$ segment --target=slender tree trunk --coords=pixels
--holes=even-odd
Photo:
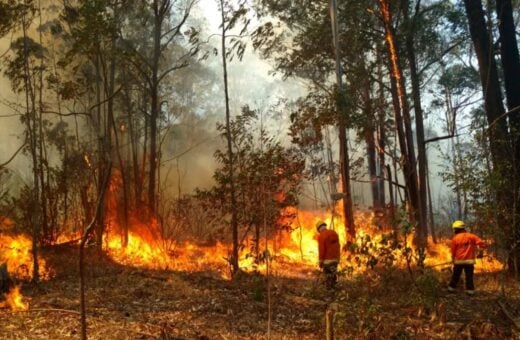
[[[339,42],[339,28],[337,18],[337,5],[336,0],[330,0],[330,11],[333,35],[333,45],[335,49],[336,67],[336,78],[339,96],[337,105],[338,115],[339,144],[341,181],[342,185],[342,191],[344,195],[343,200],[344,222],[349,241],[355,241],[356,235],[352,204],[352,199],[350,177],[350,164],[347,134],[345,111],[343,102],[344,92],[342,80],[341,60]]]
[[[374,135],[374,131],[368,128],[365,132],[365,141],[367,145],[368,170],[370,178],[370,183],[372,195],[372,199],[373,207],[376,210],[380,209],[382,206],[380,202],[379,185],[378,177],[376,165],[376,155]]]
[[[103,178],[100,187],[98,187],[98,197],[92,221],[90,222],[82,236],[79,248],[79,265],[80,287],[80,305],[81,327],[81,340],[87,340],[87,335],[86,311],[85,294],[85,277],[84,273],[85,269],[84,258],[84,250],[87,240],[94,230],[97,219],[102,218],[101,213],[101,209],[105,202],[105,195],[108,188],[108,185],[111,174],[111,161],[105,169],[106,173],[104,175],[100,174]]]
[[[369,173],[372,196],[372,205],[374,210],[378,210],[382,207],[380,202],[379,185],[377,172],[376,159],[375,130],[375,119],[370,94],[370,84],[368,81],[363,83],[364,101],[364,106],[363,111],[366,118],[366,123],[364,127],[364,135],[367,148],[368,174]]]
[[[43,232],[43,239],[46,243],[52,241],[54,232],[53,232],[51,223],[49,225],[47,199],[51,197],[50,192],[50,188],[49,173],[46,158],[46,154],[44,153],[45,143],[43,127],[43,80],[44,58],[40,58],[40,68],[38,71],[38,142],[40,189],[41,223],[41,229]],[[42,13],[40,0],[38,2],[39,22],[42,26]],[[39,34],[39,44],[43,47],[42,31],[40,29]],[[45,181],[45,173],[47,169],[47,175],[48,182]]]
[[[508,139],[507,126],[504,114],[505,113],[501,95],[496,64],[491,48],[483,10],[481,0],[464,0],[466,12],[468,19],[470,32],[477,56],[479,67],[481,82],[484,94],[484,101],[487,118],[489,126],[489,137],[494,166],[499,167],[503,160],[508,158],[508,150],[507,143]]]
[[[149,166],[148,199],[148,206],[150,214],[154,216],[156,212],[156,176],[157,170],[158,146],[157,142],[158,138],[158,122],[160,106],[159,99],[159,81],[158,77],[159,67],[159,60],[161,53],[161,35],[162,15],[159,4],[159,0],[154,0],[153,6],[154,8],[154,30],[153,34],[154,42],[154,50],[152,63],[151,96],[150,132],[150,143]]]
[[[426,168],[427,174],[426,178],[427,182],[428,198],[428,223],[430,227],[430,231],[432,238],[433,243],[437,244],[437,239],[436,234],[434,216],[433,211],[433,207],[430,182],[429,170],[428,161],[427,159]]]
[[[515,172],[511,186],[514,190],[511,197],[514,197],[512,210],[513,218],[513,237],[512,244],[517,244],[520,240],[520,59],[516,34],[515,24],[513,16],[512,0],[496,0],[498,24],[500,35],[500,48],[502,65],[504,73],[504,80],[507,103],[511,137],[512,141],[513,154],[512,167]],[[514,255],[516,264],[520,264],[520,252],[516,246],[517,250]]]
[[[420,83],[415,52],[414,35],[416,27],[416,21],[420,6],[420,0],[417,0],[416,4],[414,17],[410,19],[408,11],[409,1],[405,0],[403,8],[407,29],[405,48],[409,66],[415,117],[417,148],[417,158],[418,168],[417,181],[419,218],[418,231],[418,237],[423,243],[427,238],[427,204],[426,195],[427,191],[426,186],[426,163],[427,159],[424,133],[423,114],[421,100]]]
[[[145,201],[143,197],[144,193],[144,184],[146,176],[145,175],[146,173],[148,152],[149,136],[149,132],[148,134],[150,124],[150,120],[148,116],[145,116],[144,123],[144,130],[143,151],[141,165],[141,169],[139,178],[140,184],[138,188],[140,190],[137,203],[140,204]],[[145,108],[144,112],[146,112],[146,102],[144,102]]]
[[[234,157],[232,145],[232,140],[231,129],[228,84],[226,48],[226,24],[225,15],[224,0],[220,0],[222,34],[221,41],[221,49],[223,68],[224,89],[225,95],[226,125],[226,132],[229,167],[229,182],[231,201],[231,219],[232,239],[233,245],[231,262],[233,273],[234,274],[239,271],[238,257],[238,234],[237,207],[234,178]]]
[[[504,179],[518,172],[514,162],[515,157],[511,145],[501,93],[496,64],[492,49],[492,41],[486,25],[484,12],[481,0],[464,0],[465,7],[468,20],[470,33],[478,60],[480,76],[484,97],[484,103],[488,124],[487,136],[488,136],[493,166],[493,175],[497,180],[495,187],[495,200],[502,210],[497,215],[499,224],[505,226],[505,244],[509,247],[513,247],[519,237],[518,232],[515,228],[515,215],[506,213],[515,211],[516,199],[511,199],[516,193],[516,187]],[[510,271],[517,272],[515,257],[519,257],[518,252],[508,259]],[[514,123],[513,119],[511,128],[514,129]],[[517,177],[513,175],[513,180]]]
[[[384,180],[386,167],[385,162],[386,133],[386,112],[385,91],[383,86],[383,82],[382,63],[378,62],[378,67],[379,91],[379,107],[377,121],[377,148],[379,167],[379,174],[378,178],[379,188],[379,201],[382,207],[385,207],[386,202],[385,197],[385,182]]]
[[[513,16],[512,0],[496,0],[498,26],[500,34],[500,47],[502,66],[504,70],[504,80],[507,104],[510,111],[515,110],[509,114],[513,126],[519,129],[520,125],[520,59],[516,34],[515,24]],[[518,129],[516,132],[519,133]]]
[[[35,103],[34,90],[31,80],[31,76],[29,64],[29,53],[27,43],[27,25],[25,15],[22,18],[22,28],[24,43],[24,85],[26,105],[26,133],[28,137],[33,166],[33,196],[31,201],[32,211],[31,215],[32,233],[33,273],[33,282],[38,284],[39,280],[38,248],[38,244],[40,237],[40,219],[41,215],[40,192],[37,148],[37,123]]]
[[[104,164],[103,159],[107,152],[107,148],[106,135],[107,131],[105,118],[103,114],[105,110],[104,106],[102,104],[102,81],[101,83],[102,76],[101,55],[99,43],[97,43],[95,58],[96,82],[96,97],[97,113],[96,111],[97,127],[96,136],[98,143],[98,148],[97,152],[98,154],[97,175],[98,173],[97,182],[98,180],[97,186],[101,188],[102,180],[102,175],[104,172]],[[101,217],[96,220],[95,234],[96,238],[96,245],[99,255],[102,251],[102,244],[105,225],[105,210],[103,205],[100,212]]]
[[[386,175],[388,182],[388,186],[390,201],[390,217],[391,223],[395,231],[396,222],[395,213],[395,206],[393,189],[392,178],[392,174],[391,170],[390,165],[386,165]],[[399,190],[398,187],[397,190]]]
[[[395,121],[400,148],[407,195],[408,210],[413,224],[419,223],[422,219],[420,214],[422,213],[419,200],[417,173],[415,165],[415,154],[413,142],[413,137],[411,125],[411,119],[407,100],[406,89],[403,73],[400,64],[395,33],[392,24],[392,17],[388,0],[379,0],[381,13],[382,14],[390,63],[391,82]],[[426,244],[426,238],[421,228],[418,228],[415,241],[419,247],[424,248]]]

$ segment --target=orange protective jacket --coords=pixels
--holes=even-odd
[[[451,251],[452,257],[454,264],[475,264],[475,247],[484,248],[486,244],[477,236],[471,233],[467,232],[461,232],[455,235],[454,235],[451,241]]]
[[[339,262],[340,256],[340,246],[338,234],[334,230],[326,229],[319,233],[318,237],[319,253],[319,262],[328,261],[334,260]]]

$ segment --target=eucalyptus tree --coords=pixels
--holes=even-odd
[[[517,80],[519,65],[518,49],[514,32],[513,16],[511,1],[497,1],[497,9],[501,48],[501,59],[504,71],[509,73],[504,76],[507,101],[510,110],[506,112],[504,106],[502,94],[501,80],[493,50],[494,46],[493,42],[493,17],[487,17],[481,0],[474,1],[464,0],[464,5],[468,21],[470,35],[474,46],[479,68],[480,80],[483,93],[484,107],[487,120],[487,133],[492,161],[495,186],[496,204],[504,207],[497,217],[496,223],[507,226],[505,245],[508,249],[508,258],[510,270],[517,272],[519,268],[518,261],[520,257],[520,225],[518,221],[520,185],[518,179],[519,140],[520,122],[518,115],[518,108],[514,106],[518,97],[518,89],[513,87]],[[512,184],[509,179],[513,180]]]
[[[518,48],[517,35],[517,31],[518,24],[514,22],[514,7],[518,15],[518,1],[510,0],[496,0],[497,20],[499,35],[501,63],[503,71],[505,94],[508,111],[507,113],[513,154],[512,167],[515,171],[514,178],[514,186],[513,197],[517,197],[513,207],[514,221],[514,236],[510,242],[514,250],[515,261],[510,262],[516,264],[515,272],[520,271],[520,252],[518,244],[520,243],[520,179],[520,83],[520,58]]]
[[[290,223],[295,216],[292,211],[285,209],[297,205],[303,177],[304,163],[302,152],[294,147],[284,147],[277,137],[272,134],[264,124],[262,115],[266,114],[245,106],[240,114],[231,119],[228,124],[218,124],[217,129],[222,136],[230,134],[234,150],[235,158],[234,164],[230,164],[227,146],[215,151],[215,157],[220,166],[214,173],[216,184],[213,188],[204,192],[200,190],[199,195],[204,195],[211,198],[215,206],[223,207],[224,213],[229,214],[230,209],[229,204],[231,193],[229,167],[233,166],[234,188],[236,197],[237,223],[240,227],[236,230],[242,233],[239,248],[243,247],[243,241],[248,235],[252,234],[253,243],[249,253],[254,257],[257,263],[268,260],[267,255],[259,250],[263,233],[268,239],[280,231],[290,229]]]
[[[381,162],[376,162],[374,137],[377,136],[379,146],[385,144],[379,137],[385,138],[385,133],[377,133],[387,119],[373,119],[369,117],[383,117],[385,110],[384,105],[376,105],[375,84],[372,76],[376,68],[373,52],[378,34],[375,29],[376,19],[367,8],[367,4],[360,2],[338,2],[339,47],[341,58],[341,79],[345,79],[345,88],[343,92],[331,89],[329,78],[334,68],[334,50],[332,44],[332,33],[328,5],[324,2],[307,2],[297,5],[292,1],[277,2],[267,1],[258,1],[261,14],[268,13],[278,19],[278,23],[269,22],[258,29],[255,35],[255,44],[266,58],[272,59],[275,63],[275,68],[286,77],[293,76],[309,80],[313,85],[316,92],[322,92],[329,96],[340,100],[342,113],[331,107],[333,115],[320,110],[325,115],[321,121],[321,126],[328,124],[350,128],[362,129],[367,146],[369,171],[371,179],[374,183],[373,198],[375,207],[385,205],[381,200],[384,196],[377,192],[381,187],[375,178],[382,177],[381,172],[377,173],[377,164],[384,164],[384,152],[377,153]],[[351,236],[353,228],[348,226],[354,222],[345,222]],[[347,206],[353,203],[347,197],[343,200]],[[299,118],[295,116],[293,121],[297,124]],[[332,121],[325,116],[334,117]],[[342,175],[350,177],[348,172]],[[340,158],[340,162],[346,161]],[[349,190],[343,187],[343,191]]]
[[[133,20],[142,24],[143,30],[147,32],[152,39],[143,41],[138,40],[128,32],[123,32],[122,40],[133,65],[146,86],[149,99],[149,110],[144,111],[148,122],[149,132],[148,171],[148,189],[147,200],[149,212],[153,215],[157,212],[157,172],[160,161],[159,128],[160,119],[164,105],[167,101],[164,84],[168,77],[175,71],[185,67],[189,64],[190,60],[198,51],[198,31],[192,27],[187,29],[187,21],[195,2],[194,0],[156,0],[152,1],[140,1],[135,4],[139,10],[141,17]],[[151,26],[146,25],[151,22]]]
[[[38,82],[39,76],[43,71],[41,61],[44,57],[45,51],[44,47],[28,35],[37,10],[36,4],[32,1],[25,1],[12,1],[2,5],[1,10],[12,15],[11,21],[2,21],[2,28],[6,34],[9,28],[20,34],[11,44],[11,52],[7,59],[7,63],[4,73],[10,80],[13,91],[24,94],[25,100],[22,117],[22,121],[25,126],[25,140],[26,150],[29,154],[31,159],[33,180],[31,192],[30,209],[30,223],[32,231],[33,275],[33,282],[39,282],[38,245],[40,241],[42,217],[42,203],[44,199],[42,177],[40,173],[43,169],[41,149],[39,146],[42,141],[42,133],[41,106],[38,101],[38,93],[43,83]]]
[[[114,154],[119,157],[123,182],[126,178],[120,155],[117,127],[115,123],[116,99],[121,89],[117,76],[123,72],[120,60],[120,53],[117,43],[124,18],[122,12],[128,4],[125,0],[105,0],[87,1],[79,0],[65,2],[62,11],[61,22],[64,38],[67,43],[67,51],[60,61],[60,66],[68,69],[69,75],[64,84],[77,90],[69,92],[65,98],[73,103],[83,103],[82,114],[85,118],[85,124],[89,132],[81,135],[78,139],[87,139],[88,143],[93,145],[93,155],[88,154],[88,165],[95,168],[93,174],[97,182],[96,189],[107,190],[102,184],[103,176],[107,171],[107,156],[110,160]],[[102,239],[106,226],[106,205],[102,203],[96,222],[96,228],[97,246],[100,251],[103,243]],[[127,224],[123,222],[123,245],[126,245]],[[85,217],[90,216],[94,207],[89,205],[85,207]],[[74,115],[78,112],[74,108],[68,115]],[[129,207],[125,204],[125,217]],[[98,194],[105,199],[106,195]],[[125,191],[125,203],[127,195]]]

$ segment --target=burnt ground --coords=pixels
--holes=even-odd
[[[393,269],[375,271],[352,278],[342,277],[336,295],[328,294],[318,282],[316,273],[309,273],[305,279],[275,277],[271,279],[271,339],[324,339],[325,329],[324,313],[328,306],[335,310],[335,330],[337,339],[437,339],[469,339],[520,338],[519,334],[497,303],[500,289],[499,274],[477,274],[476,280],[478,295],[469,298],[461,291],[455,294],[448,293],[445,288],[450,272],[415,273],[413,281],[409,272]],[[88,333],[90,339],[267,339],[267,306],[266,279],[260,275],[243,274],[234,281],[223,280],[214,272],[196,272],[154,271],[122,266],[90,252],[88,256],[87,293]],[[64,339],[80,337],[79,305],[79,283],[77,267],[77,248],[61,247],[44,251],[44,256],[55,271],[54,277],[36,287],[25,283],[22,292],[31,305],[29,311],[14,312],[4,309],[0,310],[0,339]],[[506,279],[507,309],[513,317],[520,315],[520,283],[512,279]]]

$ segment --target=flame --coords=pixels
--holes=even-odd
[[[116,262],[126,265],[155,269],[189,271],[216,271],[224,278],[230,278],[230,269],[229,260],[231,252],[231,245],[219,242],[212,245],[201,245],[191,242],[178,242],[162,240],[158,235],[158,225],[156,221],[149,225],[139,224],[134,220],[129,234],[127,247],[122,247],[122,242],[118,230],[119,226],[112,220],[104,242],[106,251]],[[291,208],[296,216],[291,225],[292,232],[281,231],[271,239],[261,241],[260,248],[261,258],[269,257],[271,266],[278,274],[290,277],[304,277],[317,268],[318,256],[316,222],[320,220],[326,221],[329,227],[337,231],[342,245],[346,242],[346,231],[340,214],[333,218],[330,213],[323,212],[301,211]],[[403,253],[403,247],[387,248],[387,240],[391,230],[377,227],[372,212],[358,210],[355,214],[355,224],[357,229],[356,246],[358,250],[369,246],[373,255],[377,257],[384,253],[394,259],[393,264],[403,268],[407,265]],[[430,238],[424,266],[441,269],[451,263],[449,241],[444,240],[434,245]],[[258,263],[251,251],[252,239],[246,239],[239,256],[239,265],[242,270],[265,272],[267,261]],[[354,272],[361,273],[369,267],[360,262],[356,255],[347,251],[342,253],[340,268],[350,267]],[[494,258],[489,257],[485,260],[477,261],[476,271],[501,270],[502,264]],[[410,234],[405,241],[408,248],[412,248],[412,238]]]
[[[6,301],[0,302],[0,308],[5,308],[9,307],[12,311],[23,311],[28,310],[30,304],[23,302],[23,297],[21,293],[20,292],[20,286],[18,285],[14,287],[4,296]]]
[[[23,235],[12,236],[0,234],[0,264],[6,263],[9,274],[12,277],[19,280],[31,280],[33,277],[33,265],[32,242],[27,236]],[[16,285],[5,296],[5,301],[0,302],[0,308],[9,308],[13,311],[21,311],[29,309],[28,303],[23,303],[23,297],[20,291],[20,286]],[[39,276],[41,280],[46,280],[50,279],[51,273],[48,268],[44,259],[40,257],[38,258],[39,272]]]
[[[122,183],[120,173],[114,172],[107,196],[107,229],[103,241],[104,248],[113,260],[123,265],[165,270],[193,271],[216,271],[224,278],[229,278],[231,274],[230,268],[232,245],[220,242],[209,245],[161,238],[161,225],[155,220],[144,224],[135,213],[128,216],[128,240],[125,248],[122,236],[124,229],[119,223],[121,214],[117,192]],[[347,233],[343,220],[341,203],[339,202],[332,212],[299,210],[295,207],[291,207],[282,212],[281,216],[297,216],[291,220],[283,223],[290,226],[291,232],[285,230],[270,234],[270,238],[260,240],[257,251],[254,236],[246,237],[240,249],[238,262],[241,270],[265,272],[267,263],[277,274],[289,277],[305,277],[317,269],[318,259],[317,232],[314,225],[319,221],[325,221],[329,228],[337,232],[342,245],[346,245]],[[343,252],[339,267],[358,273],[362,272],[375,262],[388,263],[404,268],[407,264],[404,252],[413,248],[411,234],[405,240],[390,229],[380,227],[373,212],[359,210],[354,213],[354,221],[356,228],[356,239],[353,246]],[[445,241],[435,244],[429,240],[425,262],[426,266],[442,269],[442,265],[449,265],[451,261],[449,241]],[[492,258],[486,262],[485,270],[501,268],[500,262]],[[477,271],[485,266],[477,262]],[[277,194],[275,199],[284,199],[281,194]]]
[[[12,236],[6,235],[0,235],[0,263],[6,263],[10,274],[15,278],[22,280],[31,280],[33,277],[33,268],[32,241],[27,236],[23,235]],[[40,279],[46,280],[50,278],[50,272],[47,267],[45,260],[42,257],[38,258]]]

